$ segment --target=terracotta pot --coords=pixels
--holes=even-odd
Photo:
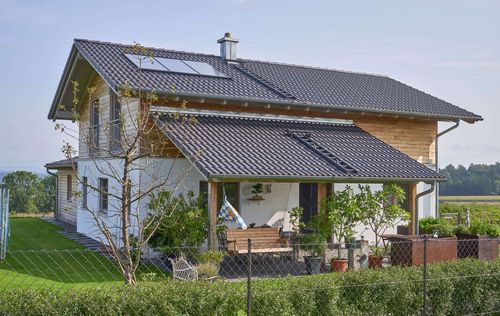
[[[369,268],[375,269],[382,268],[382,264],[383,256],[373,255],[369,255]]]
[[[332,272],[346,272],[348,267],[348,265],[347,260],[343,259],[331,259],[331,266]]]

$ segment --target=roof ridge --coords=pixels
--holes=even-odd
[[[308,69],[320,70],[324,71],[337,72],[353,74],[369,75],[372,76],[394,79],[387,75],[374,73],[365,72],[357,71],[351,71],[332,68],[321,67],[317,66],[311,66],[291,63],[271,61],[242,58],[238,58],[237,60],[243,62],[250,62],[270,64],[279,65],[279,66],[298,67]]]
[[[246,62],[253,62],[271,64],[293,67],[297,67],[309,69],[338,72],[356,74],[368,75],[388,78],[393,79],[387,75],[374,73],[355,71],[351,71],[332,68],[321,67],[317,66],[311,66],[291,63],[271,61],[264,60],[260,60],[245,58],[238,58],[237,61]],[[220,58],[220,56],[215,54],[202,53],[190,51],[186,51],[163,48],[150,46],[144,46],[145,49],[157,50],[166,52],[179,53],[207,56],[211,57]],[[93,40],[79,38],[75,38],[74,41],[87,42],[101,44],[113,45],[131,48],[133,45],[131,44],[126,44],[107,41]]]

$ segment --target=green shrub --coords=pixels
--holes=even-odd
[[[212,263],[217,264],[217,265],[221,263],[225,255],[224,252],[220,251],[213,250],[209,250],[207,251],[202,253],[197,256],[197,260],[201,263]]]
[[[479,221],[484,222],[499,224],[500,226],[500,205],[491,203],[488,204],[484,203],[469,203],[465,204],[453,203],[440,203],[439,205],[440,213],[458,213],[460,218],[460,223],[465,223],[466,219],[466,209],[469,209],[470,213],[470,218],[471,222]]]
[[[246,281],[224,281],[212,283],[169,280],[162,282],[143,282],[135,287],[117,286],[113,287],[72,289],[68,290],[53,288],[42,290],[0,290],[0,315],[156,315],[242,315],[246,309]],[[384,269],[355,271],[351,272],[272,279],[256,279],[252,281],[252,315],[420,315],[422,311],[422,267],[392,267]],[[489,262],[469,259],[430,265],[428,271],[428,310],[430,315],[464,315],[480,313],[488,314],[500,310],[500,285],[498,274],[500,270],[500,261]]]
[[[200,263],[196,265],[196,268],[198,272],[199,278],[204,279],[206,279],[217,276],[219,272],[219,267],[218,265],[211,262],[206,262],[204,263]]]
[[[155,210],[160,213],[161,220],[157,230],[155,230],[149,242],[151,246],[166,254],[175,253],[180,251],[179,247],[197,247],[203,244],[208,233],[208,214],[204,203],[204,199],[203,195],[196,197],[192,191],[189,191],[185,197],[184,195],[174,196],[170,191],[162,191],[152,195],[148,205],[148,209]],[[153,213],[148,216],[147,220],[155,223],[158,214]],[[149,227],[154,227],[154,224]]]
[[[437,231],[438,237],[447,237],[454,236],[454,226],[447,221],[446,219],[442,218],[438,218],[426,217],[428,218],[423,218],[419,220],[419,227],[420,233],[425,234],[432,234]]]
[[[491,237],[498,237],[500,234],[500,225],[492,224],[481,222],[474,222],[470,227],[469,229],[472,234],[479,235],[487,235]]]
[[[301,249],[305,251],[311,256],[321,256],[324,252],[326,249],[327,243],[326,245],[326,240],[321,234],[317,233],[310,233],[312,234],[307,234],[301,237],[300,241],[301,245]]]

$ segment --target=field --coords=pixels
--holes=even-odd
[[[467,203],[488,204],[500,204],[500,196],[440,196],[439,200],[443,203]]]
[[[476,221],[500,224],[500,203],[490,203],[478,202],[477,200],[474,202],[453,202],[449,201],[440,203],[439,208],[440,214],[447,213],[459,213],[461,223],[465,223],[465,218],[466,210],[469,209],[470,214],[470,218],[472,222]]]

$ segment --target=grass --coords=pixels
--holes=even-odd
[[[60,230],[60,228],[38,218],[25,217],[25,218],[10,218],[11,232],[11,236],[8,247],[9,250],[48,250],[61,249],[65,250],[74,249],[85,249],[84,247],[56,232]]]
[[[13,288],[63,287],[110,286],[123,284],[121,275],[112,261],[96,252],[88,250],[77,243],[57,233],[60,228],[37,218],[11,218],[11,233],[6,260],[0,262],[0,289]],[[159,276],[163,276],[162,272],[154,267],[142,265],[138,272],[139,280],[149,272]]]
[[[466,209],[469,209],[470,213],[470,218],[472,222],[476,221],[492,223],[500,224],[500,204],[489,204],[467,203],[441,203],[439,208],[440,210],[440,214],[447,213],[459,213],[460,218],[462,223],[465,223],[465,217]]]

